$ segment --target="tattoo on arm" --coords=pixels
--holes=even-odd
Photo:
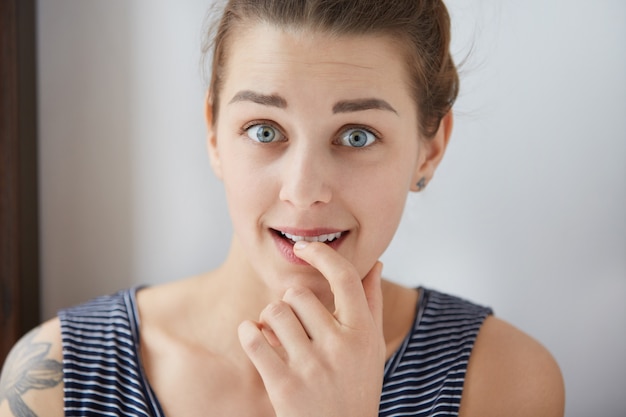
[[[0,405],[6,400],[12,413],[17,417],[36,417],[35,413],[26,405],[22,398],[23,394],[32,389],[41,390],[55,387],[62,381],[63,375],[62,365],[58,360],[46,359],[52,343],[40,342],[33,342],[34,338],[39,331],[38,327],[25,336],[14,348],[6,359],[0,378]]]

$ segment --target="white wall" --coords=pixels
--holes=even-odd
[[[384,257],[387,276],[409,285],[424,285],[456,293],[494,307],[498,314],[539,339],[553,352],[562,367],[567,387],[567,416],[626,416],[623,398],[626,387],[626,197],[626,1],[533,0],[529,1],[449,0],[454,26],[454,51],[459,60],[471,51],[463,72],[463,90],[457,106],[456,128],[445,162],[426,192],[411,198],[398,237]],[[221,187],[210,171],[205,152],[202,107],[204,82],[199,71],[199,47],[207,1],[196,0],[183,2],[47,0],[38,2],[43,289],[43,311],[48,318],[59,308],[139,283],[159,283],[216,267],[224,256],[231,231]]]

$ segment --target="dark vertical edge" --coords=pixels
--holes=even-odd
[[[17,239],[18,213],[16,193],[17,185],[17,127],[15,123],[17,110],[15,105],[16,101],[16,55],[16,0],[0,0],[0,357],[4,358],[8,350],[16,337],[17,331],[17,323],[15,311],[17,266],[16,262],[17,252]]]
[[[36,81],[36,35],[35,0],[0,0],[0,359],[2,363],[11,347],[19,337],[40,321],[39,282],[39,237],[37,128]]]
[[[20,221],[20,254],[19,258],[20,272],[20,333],[25,333],[40,322],[40,278],[39,216],[38,157],[37,120],[37,85],[36,62],[36,25],[35,0],[17,0],[18,44],[17,50],[18,70],[18,137],[20,148],[19,194]]]

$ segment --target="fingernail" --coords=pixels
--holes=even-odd
[[[294,249],[299,250],[305,249],[308,246],[309,242],[307,241],[302,240],[300,241],[299,241],[294,244]]]

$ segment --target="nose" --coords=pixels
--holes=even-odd
[[[332,191],[330,183],[332,176],[332,165],[331,156],[325,154],[322,150],[318,150],[311,146],[294,146],[288,150],[284,156],[281,174],[281,186],[279,198],[284,201],[299,209],[305,209],[329,203],[332,197]]]

